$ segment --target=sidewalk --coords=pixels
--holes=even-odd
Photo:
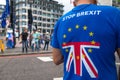
[[[27,52],[22,53],[22,44],[19,44],[19,41],[16,41],[16,45],[15,48],[11,49],[5,49],[4,53],[0,52],[0,56],[11,56],[22,55],[35,54],[40,54],[51,53],[52,51],[51,47],[50,45],[48,51],[44,50],[43,49],[44,45],[42,45],[39,52],[37,51],[32,52],[32,49],[28,48],[28,52],[26,53]]]

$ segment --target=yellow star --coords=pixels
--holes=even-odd
[[[70,28],[69,27],[68,32],[71,32],[72,30],[72,28]]]
[[[74,55],[72,54],[69,56],[72,57]]]
[[[77,58],[78,61],[80,58],[80,56],[75,57]]]
[[[67,50],[66,48],[66,52],[69,52],[68,48]]]
[[[82,55],[82,58],[85,58],[85,55]]]
[[[87,30],[87,26],[85,26],[84,25],[83,30]]]
[[[89,36],[93,36],[94,34],[95,33],[91,32],[90,31]]]
[[[97,43],[93,40],[91,42],[91,44],[95,45],[93,44]]]
[[[66,45],[65,41],[64,43],[63,41],[63,45]]]
[[[63,38],[66,38],[66,34],[65,35],[64,33]]]
[[[88,49],[88,52],[91,53],[92,53],[92,49]]]
[[[76,29],[77,29],[81,26],[78,25],[76,25]]]

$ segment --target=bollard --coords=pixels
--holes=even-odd
[[[0,49],[2,53],[4,53],[5,47],[4,42],[1,38],[0,41]]]

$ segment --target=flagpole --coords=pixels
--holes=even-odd
[[[14,21],[14,17],[12,16],[14,16],[13,12],[14,12],[13,8],[13,4],[14,4],[13,0],[10,0],[10,4],[11,8],[10,13],[10,17],[11,27],[13,31],[13,39],[14,43],[13,48],[15,48],[16,42],[15,31],[14,27],[15,29]]]

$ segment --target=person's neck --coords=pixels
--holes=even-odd
[[[79,1],[75,4],[77,5],[88,4],[93,4],[89,1]]]

